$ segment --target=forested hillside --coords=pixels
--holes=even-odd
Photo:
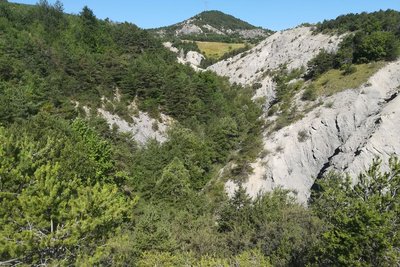
[[[308,78],[316,78],[323,73],[331,69],[340,69],[345,71],[345,74],[350,74],[356,71],[356,67],[351,64],[358,64],[375,62],[380,60],[391,61],[395,60],[400,54],[400,12],[393,10],[388,10],[384,11],[380,11],[371,13],[351,14],[340,16],[333,20],[325,21],[316,25],[315,33],[340,34],[348,34],[341,43],[337,53],[329,53],[324,50],[315,58],[309,63]]]
[[[226,195],[223,186],[227,178],[243,181],[252,170],[249,163],[259,155],[261,144],[261,106],[252,101],[253,89],[231,84],[226,79],[209,72],[195,72],[190,67],[176,63],[176,57],[148,32],[130,24],[98,19],[87,6],[77,15],[64,14],[62,3],[51,4],[42,0],[35,6],[20,5],[0,1],[0,265],[37,266],[41,265],[60,266],[305,266],[394,266],[399,263],[399,204],[400,164],[394,158],[391,162],[391,171],[380,173],[378,161],[361,179],[361,183],[354,188],[341,174],[330,173],[330,179],[321,180],[308,208],[298,205],[290,192],[279,190],[251,199],[241,187],[230,200]],[[121,99],[111,111],[122,117],[134,116],[127,107],[134,101],[139,109],[158,119],[164,113],[176,121],[169,131],[167,140],[161,144],[152,139],[144,145],[137,144],[130,134],[121,133],[97,115],[96,108],[102,105],[102,98],[113,98],[117,89]],[[91,112],[86,112],[82,106],[90,108]]]
[[[243,43],[245,42],[256,43],[272,33],[273,31],[257,27],[235,17],[216,10],[209,11],[205,11],[182,22],[169,26],[153,29],[151,31],[156,33],[168,40],[176,38],[181,38],[186,40],[199,41],[224,42],[227,43]]]

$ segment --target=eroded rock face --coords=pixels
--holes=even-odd
[[[210,25],[207,24],[203,26],[204,28],[214,33],[221,35],[225,35],[226,34],[222,31],[215,28]]]
[[[194,70],[199,71],[204,70],[199,67],[201,63],[205,58],[202,54],[196,51],[188,51],[185,55],[182,49],[180,52],[180,50],[173,46],[171,42],[166,42],[162,44],[164,45],[164,47],[177,54],[177,59],[179,63],[184,64],[184,65],[189,64]]]
[[[105,119],[111,128],[115,126],[117,127],[118,131],[125,133],[131,133],[134,140],[141,145],[145,145],[149,140],[154,139],[161,143],[165,142],[167,139],[167,131],[173,122],[171,118],[163,114],[160,115],[160,121],[150,117],[147,113],[139,111],[136,116],[131,116],[132,121],[128,122],[119,116],[103,109],[102,107],[97,110],[100,116]]]
[[[174,45],[170,42],[165,42],[164,41],[163,46],[169,50],[174,53],[178,53],[177,54],[179,53],[179,49],[173,46]]]
[[[161,113],[157,119],[151,117],[147,112],[143,112],[138,109],[136,101],[132,101],[128,108],[129,121],[128,121],[117,114],[111,112],[106,109],[106,104],[111,105],[115,107],[115,103],[119,103],[121,100],[121,94],[118,88],[115,89],[113,100],[107,99],[104,95],[101,99],[102,103],[101,107],[97,109],[97,116],[105,119],[111,130],[115,127],[120,133],[129,133],[132,135],[132,139],[136,141],[139,145],[145,145],[150,140],[155,140],[161,143],[166,142],[168,135],[168,131],[174,123],[173,118]],[[86,106],[82,106],[77,101],[73,101],[76,109],[77,109],[81,106],[88,118],[92,113],[92,109]]]
[[[320,100],[333,105],[321,105],[310,112],[302,119],[272,134],[264,133],[264,156],[252,164],[254,172],[243,185],[251,196],[281,187],[295,191],[300,202],[305,203],[310,195],[310,190],[317,178],[323,176],[329,169],[348,173],[356,180],[359,173],[365,171],[376,157],[380,157],[385,163],[392,154],[400,155],[400,98],[398,94],[400,86],[400,60],[386,66],[369,79],[361,88],[347,90]],[[340,42],[344,36],[313,35],[311,27],[299,27],[294,29],[275,33],[248,52],[215,64],[208,68],[218,74],[229,78],[231,82],[249,85],[259,82],[262,86],[256,92],[254,98],[266,97],[265,111],[268,111],[270,101],[274,99],[276,86],[269,74],[285,65],[290,70],[303,67],[323,49],[330,51],[336,51]],[[237,186],[233,181],[228,181],[225,186],[228,194],[232,195]]]
[[[299,27],[294,29],[277,32],[267,38],[258,45],[250,50],[234,57],[217,63],[208,68],[220,75],[229,77],[231,81],[243,84],[250,84],[262,79],[266,71],[272,71],[282,67],[284,64],[290,70],[304,66],[323,49],[330,51],[336,51],[341,40],[341,37],[333,35],[333,36],[321,34],[314,35],[310,27]]]
[[[196,25],[190,23],[190,21],[187,21],[189,22],[183,24],[180,29],[176,30],[176,36],[188,35],[195,34],[199,34],[203,33],[203,30],[201,28]]]
[[[238,30],[237,33],[243,38],[248,39],[252,39],[262,37],[266,37],[268,36],[265,31],[266,30],[260,29],[255,29],[251,30]]]
[[[223,36],[237,35],[245,39],[249,40],[257,38],[264,38],[270,35],[269,31],[265,30],[261,28],[249,29],[236,29],[216,28],[208,24],[206,24],[199,26],[195,24],[196,20],[191,19],[178,24],[178,28],[175,32],[174,36],[183,38],[187,35],[199,35],[203,34],[212,33],[217,34]],[[161,30],[156,32],[161,36],[165,36],[165,31]]]
[[[303,67],[323,49],[330,52],[336,51],[343,36],[333,36],[321,34],[314,35],[311,27],[299,27],[294,29],[277,32],[267,38],[258,45],[249,51],[210,66],[208,69],[213,71],[222,76],[227,76],[232,83],[246,84],[249,85],[260,82],[261,86],[256,93],[256,97],[266,97],[269,103],[275,96],[275,85],[272,81],[272,77],[268,73],[278,69],[285,65],[288,70],[291,70]]]
[[[400,60],[389,64],[379,71],[364,85],[357,89],[350,89],[324,99],[326,103],[333,103],[332,107],[321,106],[308,113],[305,118],[268,136],[264,135],[264,149],[270,153],[253,164],[254,172],[244,185],[250,195],[254,196],[261,192],[269,191],[279,187],[297,191],[299,201],[304,203],[308,198],[315,179],[330,170],[346,172],[356,179],[358,174],[366,169],[376,157],[380,157],[385,163],[392,154],[400,155],[400,97],[399,93],[400,83]],[[230,181],[225,187],[230,195],[237,186]]]
[[[190,51],[182,58],[181,58],[183,62],[181,63],[185,64],[189,63],[192,67],[194,66],[198,68],[201,64],[202,60],[206,59],[205,58],[201,53],[194,51]]]

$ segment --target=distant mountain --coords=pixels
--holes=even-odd
[[[176,37],[190,40],[203,41],[213,41],[236,42],[248,41],[249,42],[256,42],[267,37],[273,33],[271,30],[269,30],[254,26],[244,21],[219,11],[205,11],[187,20],[170,26],[155,29],[151,30],[161,35],[159,36],[172,38]]]

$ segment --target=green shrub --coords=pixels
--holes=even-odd
[[[335,54],[327,52],[326,50],[321,50],[320,53],[307,63],[307,69],[306,78],[311,79],[315,79],[325,72],[333,68],[334,64]]]
[[[306,88],[301,97],[301,100],[306,101],[315,101],[317,98],[317,94],[315,86],[311,85]]]
[[[262,88],[262,84],[260,83],[255,83],[252,85],[252,89],[255,90]]]
[[[344,67],[343,74],[344,75],[350,75],[356,72],[357,72],[357,67],[353,65],[347,65]]]
[[[276,105],[274,105],[270,107],[267,114],[269,116],[273,116],[278,110],[278,106]]]

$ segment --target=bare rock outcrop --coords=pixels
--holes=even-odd
[[[316,180],[330,170],[335,170],[348,173],[355,179],[359,173],[365,171],[374,159],[379,156],[385,163],[392,154],[400,155],[400,95],[400,60],[389,64],[380,70],[359,88],[351,88],[320,100],[331,105],[320,105],[310,112],[302,119],[273,133],[264,132],[264,156],[252,164],[254,171],[243,185],[251,196],[281,187],[295,191],[299,201],[305,203]],[[276,87],[272,79],[273,72],[285,66],[289,71],[303,67],[323,49],[333,52],[337,50],[340,43],[344,36],[333,36],[313,33],[311,27],[299,27],[273,34],[251,50],[213,65],[208,68],[222,76],[227,76],[231,82],[246,85],[261,84],[255,94],[254,98],[266,97],[265,111],[268,111],[270,101],[274,99]],[[228,194],[232,195],[237,186],[233,181],[228,181],[225,186]]]
[[[96,115],[106,120],[107,123],[112,130],[115,126],[120,133],[130,133],[133,139],[140,145],[145,145],[148,141],[153,139],[161,143],[166,142],[168,135],[168,130],[171,128],[175,121],[170,117],[161,113],[157,119],[152,117],[146,112],[143,112],[138,109],[135,99],[127,108],[127,114],[123,117],[108,110],[106,107],[110,105],[115,109],[115,104],[121,102],[121,98],[122,96],[118,88],[116,88],[112,101],[104,96],[101,98],[102,104],[96,111]],[[92,108],[83,105],[82,107],[78,101],[73,101],[76,109],[77,109],[81,106],[87,117],[93,115]]]
[[[254,29],[250,30],[237,30],[236,33],[238,33],[242,38],[249,39],[260,38],[264,37],[264,38],[268,36],[268,34],[266,34],[265,30],[261,29]]]
[[[210,25],[206,24],[202,26],[209,31],[210,31],[219,35],[225,35],[225,33],[223,31],[219,30],[216,28]]]
[[[112,114],[112,113],[100,107],[97,111],[100,116],[106,120],[110,127],[117,127],[118,131],[125,133],[130,133],[135,141],[141,145],[145,145],[149,140],[154,139],[161,143],[165,142],[167,139],[167,132],[173,121],[171,118],[163,114],[160,115],[160,119],[157,120],[149,116],[149,114],[145,112],[139,111],[136,116],[131,116],[131,121],[129,122],[125,120],[116,114]]]
[[[183,23],[180,28],[176,30],[176,36],[188,35],[193,34],[199,34],[203,33],[203,30],[198,26],[190,23],[190,21],[186,21],[188,22]]]
[[[280,187],[296,191],[299,202],[305,202],[310,194],[310,190],[316,179],[330,170],[336,170],[348,173],[354,178],[368,167],[374,158],[379,157],[385,162],[392,155],[400,155],[400,60],[389,64],[376,73],[360,88],[343,91],[325,99],[325,102],[333,103],[333,107],[320,106],[309,113],[301,120],[270,135],[264,135],[264,149],[270,152],[264,158],[260,158],[253,164],[254,172],[243,185],[251,196]],[[231,195],[236,186],[232,181],[226,184],[227,191]]]
[[[183,64],[188,64],[193,68],[196,70],[199,70],[199,66],[201,65],[202,60],[206,59],[205,58],[201,53],[194,51],[189,51],[182,57],[178,57],[178,62],[182,63]]]
[[[291,70],[303,67],[323,49],[331,52],[336,51],[343,36],[318,34],[314,34],[311,27],[300,27],[292,29],[277,32],[267,38],[258,45],[252,49],[227,60],[221,61],[207,68],[222,76],[227,76],[232,83],[246,84],[249,85],[260,82],[261,86],[256,93],[256,97],[266,97],[269,103],[274,97],[275,93],[275,85],[272,81],[270,73],[284,66]]]
[[[257,27],[237,18],[219,11],[214,10],[212,11],[205,11],[181,22],[161,28],[151,29],[153,32],[163,37],[186,39],[187,40],[204,40],[214,41],[220,37],[224,37],[219,40],[229,39],[241,42],[256,42],[271,35],[272,31],[270,30]]]
[[[166,42],[162,44],[164,45],[164,47],[177,54],[177,59],[179,63],[186,65],[186,64],[190,65],[193,69],[197,71],[201,71],[202,69],[200,68],[201,62],[206,58],[202,54],[196,51],[189,51],[185,54],[183,50],[179,50],[179,49],[173,46],[171,42]]]

